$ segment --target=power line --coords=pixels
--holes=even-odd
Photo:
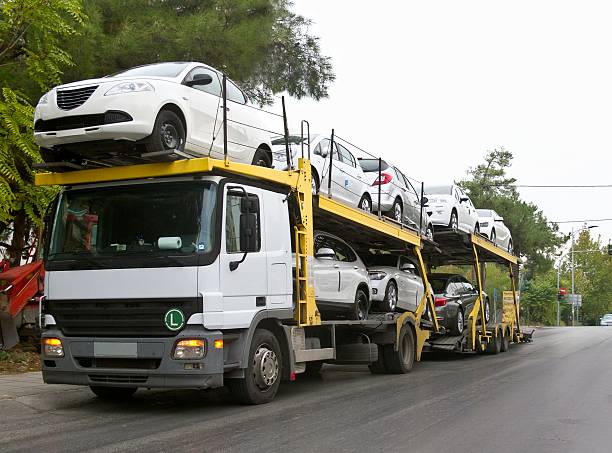
[[[513,185],[513,187],[520,188],[612,188],[612,184],[597,184],[593,185]]]
[[[590,219],[574,220],[554,221],[548,221],[548,223],[553,223],[557,224],[564,223],[575,223],[596,222],[601,222],[612,221],[612,218],[606,218],[602,219]]]

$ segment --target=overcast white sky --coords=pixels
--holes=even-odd
[[[612,184],[611,171],[612,129],[612,26],[612,1],[425,1],[295,0],[295,11],[314,21],[311,31],[321,39],[322,53],[332,57],[337,79],[330,88],[329,99],[318,102],[309,99],[287,102],[290,125],[299,129],[298,119],[309,119],[313,131],[329,131],[333,126],[338,134],[391,161],[413,178],[433,183],[462,179],[468,167],[479,164],[487,150],[502,146],[512,151],[515,158],[510,174],[518,179],[518,184]],[[611,189],[521,189],[524,198],[537,204],[550,220],[566,220],[612,218]],[[599,222],[593,235],[601,234],[605,243],[612,237],[612,222]],[[563,232],[581,224],[564,224]]]

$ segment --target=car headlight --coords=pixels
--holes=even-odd
[[[50,92],[46,93],[39,99],[38,104],[39,105],[48,104],[48,99]]]
[[[114,86],[105,93],[105,96],[130,93],[137,92],[147,92],[145,91],[155,92],[154,87],[150,83],[146,82],[133,81],[131,82],[123,82],[118,84]]]
[[[370,279],[375,280],[381,280],[386,277],[387,274],[385,272],[379,271],[375,271],[377,272],[370,272],[369,275]]]

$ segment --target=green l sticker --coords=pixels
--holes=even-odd
[[[185,317],[183,313],[180,309],[173,308],[168,311],[165,315],[164,319],[165,325],[169,330],[174,331],[180,330],[184,326],[185,322]]]

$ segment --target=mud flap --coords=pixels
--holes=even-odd
[[[13,347],[19,342],[19,338],[14,320],[9,313],[4,312],[0,312],[0,350],[5,350],[9,349]]]

